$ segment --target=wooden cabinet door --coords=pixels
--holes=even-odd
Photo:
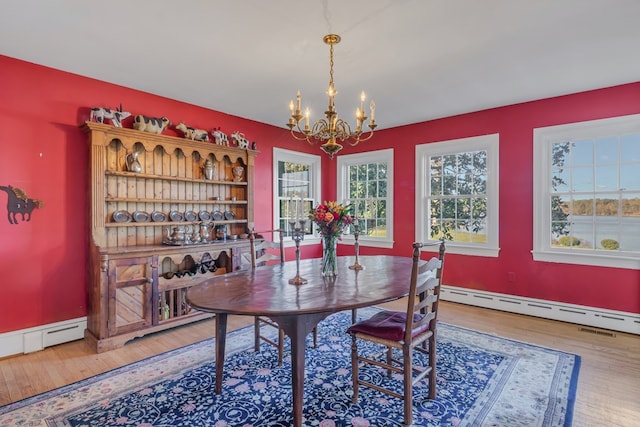
[[[152,306],[153,284],[157,279],[157,256],[147,257],[117,259],[109,261],[109,310],[108,323],[109,335],[112,336],[152,326]]]

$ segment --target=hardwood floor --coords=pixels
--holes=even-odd
[[[582,357],[573,421],[575,427],[615,426],[628,427],[640,426],[640,336],[616,332],[598,331],[594,328],[446,302],[441,302],[439,317],[444,322],[526,342],[577,354]],[[0,360],[0,406],[68,384],[153,355],[208,338],[214,333],[214,320],[206,320],[198,323],[159,333],[132,341],[122,348],[96,355],[82,340],[51,347],[39,352],[7,358]],[[230,316],[228,329],[234,329],[251,324],[254,318]],[[397,309],[400,301],[388,305]]]

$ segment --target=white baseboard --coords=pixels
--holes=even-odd
[[[82,339],[87,325],[86,321],[86,317],[82,317],[26,329],[0,334],[0,357],[5,357],[13,355],[33,352],[41,350],[47,347],[75,340]]]
[[[443,285],[441,291],[442,300],[527,315],[545,318],[594,327],[640,335],[640,314],[617,311],[529,298]],[[38,351],[47,347],[84,338],[87,317],[83,317],[26,329],[0,334],[0,358],[18,354],[28,353]]]
[[[572,323],[640,335],[640,314],[631,313],[550,301],[476,290],[446,285],[442,285],[441,292],[441,299],[447,301],[527,315]]]

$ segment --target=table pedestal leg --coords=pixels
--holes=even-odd
[[[302,417],[304,397],[304,378],[305,358],[306,336],[319,324],[317,323],[332,313],[314,313],[312,314],[302,314],[291,316],[275,316],[271,317],[284,331],[290,338],[291,342],[293,413],[293,427],[303,427],[302,421]]]
[[[215,319],[216,330],[215,341],[215,358],[216,368],[215,391],[216,394],[220,394],[222,390],[223,376],[223,372],[225,356],[226,333],[227,321],[227,314],[216,314]]]

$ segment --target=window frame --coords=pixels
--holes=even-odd
[[[552,144],[560,142],[582,139],[594,139],[615,136],[632,133],[640,133],[640,114],[585,121],[538,128],[533,129],[533,146],[534,150],[533,163],[533,243],[532,256],[535,261],[633,269],[640,269],[640,253],[636,254],[628,251],[621,253],[601,250],[575,251],[551,246],[551,235],[549,231],[551,226],[550,209],[550,197],[552,193],[551,180],[551,155]]]
[[[337,199],[340,201],[345,201],[349,199],[348,194],[349,173],[348,172],[350,166],[366,163],[387,163],[387,184],[386,211],[387,237],[374,237],[363,234],[359,235],[358,242],[360,246],[365,246],[383,248],[393,248],[394,242],[393,226],[394,214],[393,210],[394,200],[394,149],[384,149],[382,150],[370,151],[361,153],[340,155],[337,159]],[[344,234],[340,243],[351,245],[355,245],[355,240],[352,234]]]
[[[279,172],[278,165],[281,161],[309,165],[312,196],[312,206],[316,206],[319,202],[321,195],[321,156],[310,154],[279,148],[273,148],[273,197],[272,201],[273,207],[273,228],[277,230],[280,226],[280,217],[279,208],[280,204],[279,183]],[[321,241],[315,234],[306,234],[304,240],[300,241],[300,245],[309,245],[316,244]],[[284,236],[284,246],[287,247],[295,246],[294,242],[290,236]],[[310,223],[307,227],[311,227]],[[275,236],[276,240],[279,237]]]
[[[447,252],[457,254],[488,257],[497,257],[500,251],[499,244],[499,133],[420,144],[415,146],[416,165],[415,234],[416,241],[433,242],[429,237],[430,231],[429,221],[430,213],[426,201],[430,196],[430,172],[429,157],[434,156],[449,155],[483,150],[487,152],[487,214],[486,221],[488,230],[486,243],[475,243],[447,241]],[[425,247],[425,251],[436,251],[437,247]],[[424,217],[427,221],[421,221]]]

